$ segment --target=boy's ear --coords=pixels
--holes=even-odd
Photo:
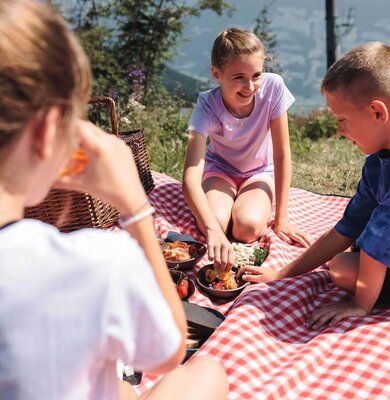
[[[377,121],[381,123],[386,123],[389,119],[389,110],[384,102],[383,102],[379,100],[372,100],[370,104],[370,110],[372,114]]]
[[[211,71],[212,75],[214,78],[214,79],[219,80],[220,78],[220,70],[216,67],[212,65],[211,67]]]

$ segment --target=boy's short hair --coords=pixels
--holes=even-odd
[[[390,47],[384,43],[380,42],[370,42],[352,49],[335,62],[327,71],[321,85],[321,93],[342,92],[343,97],[350,99],[355,103],[368,103],[374,99],[383,98],[390,98]]]
[[[265,50],[262,42],[255,33],[236,27],[232,27],[220,32],[214,42],[211,53],[211,64],[215,67],[221,70],[231,62],[233,58],[242,55],[250,55],[260,51],[265,58]]]

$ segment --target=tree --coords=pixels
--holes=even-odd
[[[91,61],[95,80],[94,93],[116,92],[119,97],[123,97],[130,91],[140,98],[144,93],[148,94],[160,85],[161,73],[165,64],[174,54],[175,48],[183,30],[186,20],[191,17],[197,17],[205,10],[210,10],[220,15],[225,11],[233,9],[223,0],[203,0],[196,2],[191,6],[186,4],[186,0],[73,0],[73,6],[68,17],[75,29]]]
[[[279,73],[283,71],[276,59],[275,53],[273,51],[277,45],[277,41],[276,34],[271,33],[271,28],[270,28],[272,21],[268,17],[268,9],[272,3],[267,6],[263,6],[258,17],[255,19],[255,23],[253,31],[262,41],[264,45],[266,53],[266,57],[264,69],[268,72],[272,72]]]

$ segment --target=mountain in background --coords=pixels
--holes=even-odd
[[[182,89],[189,84],[188,94],[192,98],[196,97],[199,79],[202,88],[213,85],[210,73],[210,51],[216,35],[225,28],[231,26],[240,26],[247,29],[253,28],[255,20],[263,7],[268,5],[268,16],[271,20],[271,33],[276,35],[277,45],[274,51],[283,70],[282,75],[287,85],[296,98],[295,112],[304,113],[324,105],[324,101],[319,92],[319,84],[326,70],[326,41],[325,0],[269,0],[265,1],[253,0],[230,0],[226,1],[237,10],[230,16],[226,15],[220,17],[211,12],[204,12],[201,17],[190,19],[183,33],[183,39],[179,45],[177,56],[170,63],[168,73],[172,88],[178,82],[182,83]],[[336,0],[336,15],[339,26],[339,55],[361,43],[377,40],[389,43],[390,33],[390,0]],[[349,28],[341,25],[348,22],[353,25]],[[176,70],[182,75],[175,75]],[[349,12],[352,18],[348,21]]]
[[[195,78],[186,74],[187,73],[182,73],[177,70],[167,66],[163,72],[162,78],[164,86],[169,92],[177,95],[181,97],[187,101],[191,103],[195,102],[197,98],[199,92],[208,89],[209,82],[203,79]]]

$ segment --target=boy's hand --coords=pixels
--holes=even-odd
[[[237,273],[237,277],[247,282],[259,283],[263,283],[276,280],[281,279],[279,272],[269,268],[254,266],[246,265],[241,267]]]
[[[288,219],[282,219],[284,220],[275,221],[275,232],[281,239],[287,243],[291,244],[294,242],[300,243],[303,247],[308,248],[313,242],[313,238],[308,234],[291,224]]]
[[[331,325],[345,318],[353,316],[366,316],[368,315],[367,311],[362,308],[352,301],[347,299],[343,299],[338,302],[332,302],[317,310],[308,318],[305,325],[310,328],[315,329],[320,329],[327,325]]]

